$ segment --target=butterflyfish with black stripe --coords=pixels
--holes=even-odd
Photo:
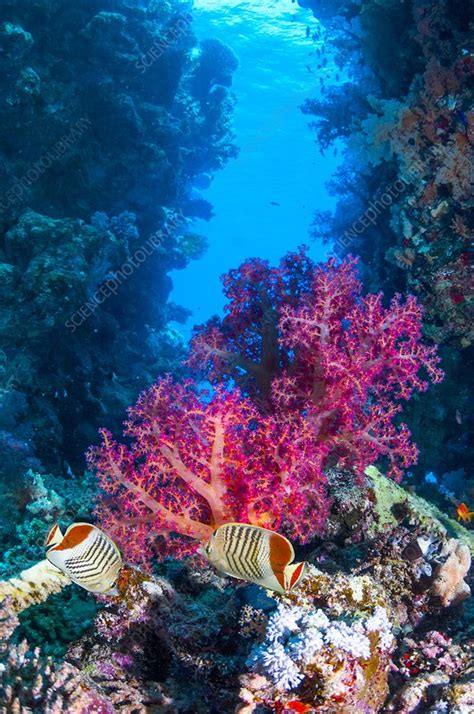
[[[101,530],[95,526],[88,523],[74,523],[68,527],[64,535],[58,525],[53,526],[45,540],[46,559],[65,574],[75,583],[89,592],[114,595],[119,593],[114,589],[123,563],[121,554],[115,543]]]
[[[304,576],[306,569],[306,562],[294,563],[295,554],[291,542],[285,537],[273,531],[262,527],[239,523],[228,523],[218,527],[211,536],[208,542],[198,551],[218,570],[226,575],[252,582],[279,593],[285,593],[295,588]]]

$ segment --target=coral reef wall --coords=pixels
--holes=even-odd
[[[233,101],[229,88],[237,60],[223,44],[209,40],[199,44],[192,32],[192,3],[185,1],[138,4],[119,0],[96,0],[83,4],[29,0],[2,2],[0,73],[0,119],[3,129],[0,145],[0,345],[0,448],[2,472],[12,476],[32,467],[67,472],[83,467],[82,455],[101,425],[118,426],[126,405],[161,372],[175,370],[184,351],[178,333],[169,327],[169,320],[183,321],[187,310],[166,301],[171,288],[170,270],[183,267],[203,252],[204,240],[189,229],[194,216],[209,218],[212,208],[192,187],[192,180],[202,172],[217,169],[235,154],[230,123]]]
[[[339,256],[354,252],[363,258],[366,285],[373,290],[383,290],[387,299],[397,291],[415,293],[425,307],[425,334],[440,346],[447,377],[443,384],[412,404],[408,422],[421,449],[419,476],[432,468],[439,476],[462,467],[468,475],[471,465],[464,460],[473,441],[473,423],[469,413],[468,385],[473,363],[473,280],[472,223],[474,116],[472,109],[472,92],[474,81],[474,54],[469,35],[473,3],[433,2],[418,0],[403,3],[368,0],[357,2],[320,3],[307,0],[299,4],[311,8],[325,23],[329,60],[336,68],[338,81],[319,96],[309,98],[302,110],[310,116],[315,131],[324,149],[340,138],[345,144],[344,164],[328,187],[339,201],[333,214],[319,210],[314,221],[314,239],[334,239],[334,250]]]

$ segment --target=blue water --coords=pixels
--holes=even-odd
[[[237,98],[233,124],[240,155],[215,175],[209,188],[202,195],[213,204],[215,216],[208,222],[198,221],[195,229],[207,238],[209,248],[200,260],[173,274],[174,289],[172,300],[192,310],[192,316],[185,330],[187,334],[193,323],[201,323],[213,314],[221,312],[224,303],[219,277],[230,268],[236,267],[248,257],[257,256],[276,263],[283,254],[303,243],[310,243],[312,258],[324,258],[327,247],[309,242],[308,232],[314,210],[332,208],[335,202],[324,187],[339,162],[332,154],[321,157],[306,118],[299,109],[306,97],[319,95],[319,79],[313,70],[316,60],[315,50],[322,45],[313,41],[312,36],[319,25],[311,13],[288,0],[265,3],[260,0],[196,0],[194,30],[199,39],[214,37],[228,45],[238,57],[239,63],[232,86]],[[337,72],[334,68],[327,71],[329,79]],[[306,27],[310,27],[310,37],[306,37]]]

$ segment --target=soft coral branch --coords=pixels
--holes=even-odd
[[[296,305],[303,295],[310,291],[315,268],[314,264],[307,256],[303,248],[294,253],[290,253],[282,259],[279,268],[271,268],[267,261],[255,259],[247,261],[239,268],[223,276],[224,293],[228,300],[225,319],[212,318],[203,326],[195,328],[188,365],[199,372],[205,367],[208,378],[215,382],[232,381],[236,372],[239,376],[239,381],[253,397],[257,394],[265,400],[270,396],[272,378],[286,367],[289,357],[279,339],[278,325],[282,308],[286,305]]]

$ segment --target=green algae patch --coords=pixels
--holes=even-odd
[[[368,466],[365,471],[374,494],[374,512],[377,517],[377,522],[370,527],[371,534],[382,531],[389,527],[396,527],[397,521],[393,507],[399,504],[405,504],[415,514],[421,525],[425,525],[431,529],[436,528],[452,537],[457,539],[470,548],[471,552],[474,556],[474,533],[468,530],[455,520],[451,518],[434,505],[419,496],[408,492],[401,486],[386,477],[374,466]]]

